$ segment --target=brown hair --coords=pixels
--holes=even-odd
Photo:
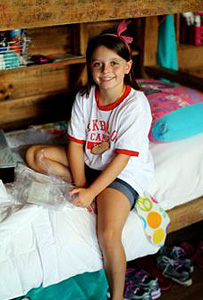
[[[96,84],[93,79],[91,69],[92,57],[95,50],[100,46],[104,46],[107,48],[112,50],[118,55],[124,59],[128,62],[132,59],[132,54],[130,48],[118,37],[110,35],[108,35],[109,32],[104,32],[99,35],[89,40],[88,45],[86,51],[87,71],[88,79],[87,85],[85,89],[88,95],[90,90],[91,86]],[[132,87],[137,90],[141,89],[140,88],[135,79],[134,73],[132,67],[128,75],[127,73],[124,78],[124,83],[131,86]]]

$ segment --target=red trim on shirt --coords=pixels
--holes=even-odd
[[[68,139],[77,143],[81,144],[85,144],[85,140],[80,140],[73,137],[69,135],[68,134]]]
[[[117,153],[120,153],[125,154],[130,156],[134,156],[138,157],[139,156],[139,152],[135,151],[128,150],[122,149],[115,149],[116,154]]]
[[[96,87],[95,90],[95,99],[97,103],[98,108],[101,110],[106,111],[111,110],[113,109],[121,103],[129,94],[131,90],[131,87],[127,85],[125,90],[122,96],[113,103],[105,106],[99,105],[99,91]]]

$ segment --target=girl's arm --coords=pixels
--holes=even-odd
[[[86,185],[85,171],[84,156],[84,145],[82,144],[77,143],[73,141],[69,141],[68,149],[67,152],[68,160],[68,164],[70,168],[74,184],[78,187],[85,187]]]
[[[72,191],[71,194],[77,194],[77,196],[74,201],[74,202],[77,206],[88,207],[96,196],[104,190],[109,184],[113,182],[116,177],[120,174],[127,164],[130,158],[130,156],[124,154],[118,153],[114,158],[102,172],[98,177],[91,185],[90,187],[83,189],[85,188],[77,188]]]

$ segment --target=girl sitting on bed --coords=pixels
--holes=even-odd
[[[89,41],[86,54],[88,73],[88,83],[85,91],[78,92],[72,109],[72,113],[68,128],[69,143],[67,148],[58,146],[34,145],[29,148],[26,154],[27,164],[35,170],[47,174],[47,167],[51,168],[56,174],[68,179],[70,170],[73,182],[75,186],[71,193],[73,197],[73,203],[77,206],[88,208],[95,198],[97,208],[97,232],[99,244],[103,255],[104,266],[109,284],[111,299],[116,300],[123,300],[126,265],[126,259],[122,243],[122,231],[130,210],[134,207],[139,194],[148,188],[152,178],[153,170],[153,164],[149,149],[148,135],[151,123],[151,115],[148,102],[144,94],[138,90],[133,74],[131,50],[128,44],[132,42],[132,38],[121,34],[127,29],[128,22],[124,21],[119,25],[116,33],[102,33]]]

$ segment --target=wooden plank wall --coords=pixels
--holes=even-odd
[[[64,24],[100,21],[127,18],[133,18],[147,16],[178,13],[184,11],[196,11],[201,10],[202,4],[202,0],[152,0],[103,0],[104,1],[96,0],[19,0],[0,1],[0,29],[5,30],[19,28],[27,28],[49,26]]]
[[[36,55],[43,55],[51,57],[62,57],[63,59],[56,62],[4,70],[0,70],[0,127],[6,130],[10,130],[29,125],[30,122],[38,123],[40,117],[44,122],[64,119],[69,116],[70,110],[72,103],[74,90],[86,83],[85,60],[85,52],[88,39],[96,35],[103,30],[109,28],[117,26],[120,20],[112,21],[108,21],[93,23],[77,24],[37,28],[31,28],[27,30],[27,34],[30,40],[30,44],[28,52],[29,56]],[[133,49],[139,48],[138,53],[143,47],[144,18],[136,18],[129,27],[130,34],[134,37]]]
[[[38,65],[33,65],[26,67],[2,70],[0,72],[0,127],[4,129],[16,129],[18,126],[23,127],[27,125],[31,122],[37,123],[40,117],[46,120],[47,118],[55,120],[57,116],[63,118],[65,115],[65,101],[69,106],[69,91],[75,87],[78,82],[74,79],[80,76],[81,69],[81,65],[85,63],[85,59],[76,59]],[[29,56],[38,55],[52,56],[53,57],[75,55],[72,41],[74,32],[70,24],[65,26],[61,26],[42,28],[37,28],[29,29],[27,33],[30,40],[30,44],[28,52]],[[68,118],[69,112],[66,113]]]

